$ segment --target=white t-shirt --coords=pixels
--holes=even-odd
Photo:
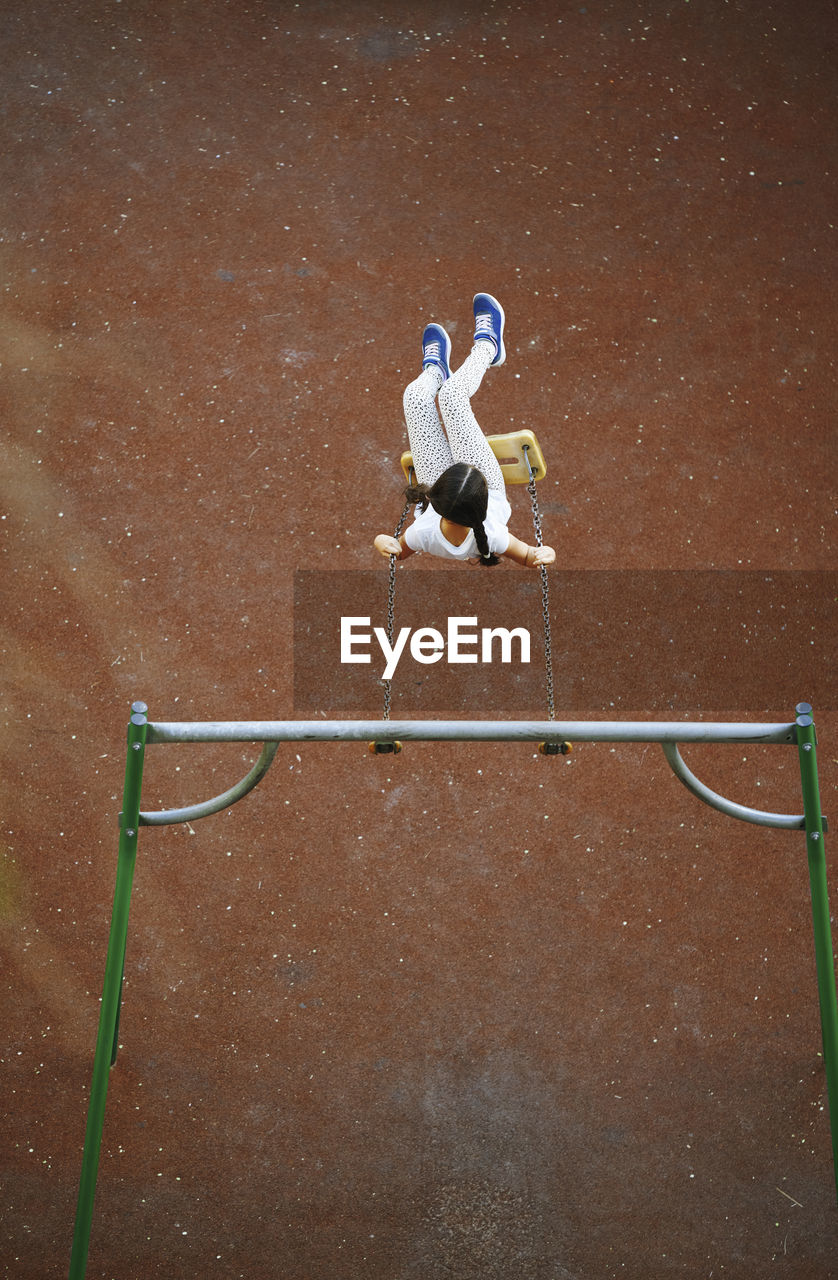
[[[415,552],[427,552],[438,556],[462,560],[479,556],[474,533],[470,530],[463,543],[457,546],[449,542],[442,533],[440,516],[429,503],[425,511],[418,513],[404,535],[406,544]],[[511,515],[511,508],[504,492],[490,489],[488,493],[488,506],[484,526],[490,550],[495,555],[503,555],[509,547],[510,536],[507,525]]]

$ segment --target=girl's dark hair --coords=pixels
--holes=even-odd
[[[488,504],[488,485],[482,473],[476,468],[464,463],[455,463],[444,471],[432,486],[422,485],[407,486],[405,496],[410,502],[419,503],[423,512],[429,503],[438,514],[455,523],[469,527],[473,530],[482,565],[491,566],[499,563],[499,557],[491,553],[484,525]]]

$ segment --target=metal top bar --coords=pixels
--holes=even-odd
[[[414,721],[349,720],[291,721],[148,722],[147,744],[201,742],[403,741],[504,741],[537,742],[551,740],[581,742],[772,743],[795,744],[797,739],[795,723],[748,723],[672,721],[503,721],[439,720]]]

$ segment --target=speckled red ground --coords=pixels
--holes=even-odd
[[[492,289],[507,307],[509,358],[479,402],[485,429],[536,428],[551,467],[542,489],[546,531],[566,569],[834,569],[835,9],[828,3],[439,3],[52,3],[7,2],[0,17],[2,72],[2,359],[4,532],[3,738],[4,1170],[0,1256],[5,1275],[37,1280],[66,1275],[113,880],[125,724],[131,699],[146,699],[153,720],[291,717],[293,569],[377,567],[370,541],[398,515],[402,385],[415,371],[422,324],[438,318],[465,352],[474,290]],[[838,1276],[838,1228],[824,1093],[804,846],[799,836],[736,825],[684,793],[655,748],[592,746],[549,762],[527,748],[415,745],[394,761],[345,745],[281,749],[272,774],[240,807],[189,829],[142,833],[131,925],[120,1058],[111,1083],[89,1270],[90,1277],[386,1280]],[[690,755],[709,783],[746,802],[798,809],[795,753],[729,749]],[[184,803],[223,789],[254,755],[237,747],[150,752],[146,804]],[[819,716],[825,811],[834,805],[836,715]],[[563,638],[606,701],[618,695],[578,634]],[[465,594],[469,577],[439,579]]]

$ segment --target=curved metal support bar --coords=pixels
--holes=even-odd
[[[139,813],[139,825],[158,826],[190,821],[205,817],[229,807],[248,793],[261,781],[272,763],[278,748],[278,742],[265,742],[258,760],[245,777],[232,787],[215,797],[204,802],[182,808]]]
[[[773,813],[754,809],[741,805],[722,796],[712,790],[699,780],[689,769],[681,756],[676,743],[665,741],[660,743],[667,760],[674,773],[687,788],[691,792],[708,805],[731,817],[756,825],[788,829],[805,829],[805,815],[792,815]]]

